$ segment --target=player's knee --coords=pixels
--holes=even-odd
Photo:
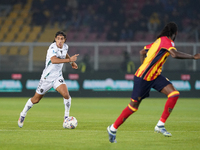
[[[131,101],[130,104],[131,106],[138,109],[140,103],[137,101]]]
[[[31,101],[34,105],[35,104],[39,103],[40,99],[36,98],[32,98]]]
[[[69,99],[70,97],[69,93],[67,92],[62,95],[65,99]]]

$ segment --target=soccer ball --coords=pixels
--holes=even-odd
[[[76,118],[72,116],[71,116],[67,118],[66,118],[63,123],[63,127],[69,129],[75,129],[77,127],[78,123]]]

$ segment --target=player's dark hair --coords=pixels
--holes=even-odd
[[[169,23],[168,23],[157,37],[158,38],[162,37],[163,36],[171,37],[172,39],[172,36],[174,33],[175,35],[178,29],[177,25],[175,24],[177,23],[171,22]]]
[[[55,34],[55,39],[57,36],[60,35],[64,36],[65,40],[66,39],[66,35],[65,32],[61,31],[59,31]],[[55,40],[54,38],[54,41],[52,42],[55,42]]]

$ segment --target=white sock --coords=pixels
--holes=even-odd
[[[69,99],[65,99],[64,97],[64,102],[65,108],[64,117],[69,117],[69,115],[71,104],[71,96]]]
[[[113,123],[110,128],[110,130],[116,132],[118,130],[114,128]]]
[[[25,117],[29,109],[32,108],[33,104],[34,105],[31,101],[31,98],[30,98],[25,105],[25,106],[23,110],[20,115],[24,117]]]
[[[164,126],[166,124],[164,123],[163,122],[159,120],[157,124],[157,126]]]

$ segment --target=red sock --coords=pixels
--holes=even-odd
[[[137,111],[137,109],[133,107],[129,104],[122,112],[120,115],[114,123],[113,125],[116,130],[130,115],[136,111]]]
[[[168,95],[168,99],[165,105],[164,110],[160,119],[160,122],[161,120],[164,124],[172,111],[179,97],[180,93],[178,91],[174,91],[172,92]]]

